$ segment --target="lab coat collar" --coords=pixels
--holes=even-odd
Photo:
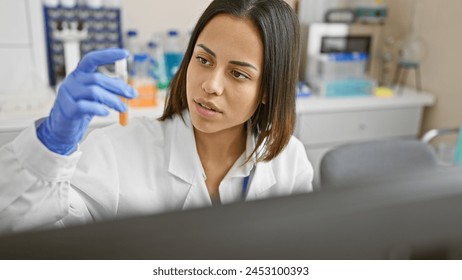
[[[190,119],[189,111],[186,110],[182,112],[184,121],[178,116],[173,116],[173,128],[169,139],[171,139],[170,152],[170,158],[168,170],[173,175],[186,183],[184,184],[179,184],[174,187],[184,186],[189,189],[182,208],[187,209],[195,208],[209,205],[210,207],[212,204],[210,197],[203,181],[203,169],[197,152],[196,145],[192,123]]]
[[[204,180],[205,176],[201,163],[196,150],[196,146],[193,128],[189,113],[186,109],[183,113],[184,123],[179,116],[174,116],[174,126],[172,132],[170,151],[170,160],[168,169],[171,174],[183,180],[189,185],[190,189],[183,208],[189,208],[195,205],[212,204],[206,189],[198,186],[192,187],[199,180]],[[244,168],[240,168],[232,169],[232,172],[226,176],[239,177],[244,177],[251,174],[249,189],[247,200],[253,200],[265,197],[264,192],[276,184],[276,180],[273,171],[272,162],[262,162],[256,163],[255,154],[244,166]],[[241,164],[250,156],[255,146],[255,138],[252,133],[248,133],[246,145],[245,157],[240,157],[244,159],[238,163]],[[202,174],[204,178],[196,178],[197,174]]]
[[[179,116],[174,116],[174,123],[171,137],[168,138],[172,140],[170,147],[170,160],[168,169],[170,173],[178,177],[191,185],[194,181],[194,176],[198,173],[198,169],[202,170],[201,162],[196,151],[196,144],[192,125],[189,114],[189,111],[185,110],[183,113],[184,122]]]
[[[174,125],[171,136],[172,142],[170,148],[170,153],[169,172],[174,175],[191,184],[192,184],[198,171],[203,175],[205,180],[205,174],[202,167],[201,162],[198,156],[193,127],[188,110],[184,110],[183,115],[184,123],[179,116],[175,116]],[[236,164],[238,165],[244,165],[244,168],[232,168],[232,173],[227,174],[228,177],[244,177],[249,175],[256,161],[254,155],[249,161],[245,163],[246,159],[250,156],[255,146],[255,140],[252,134],[247,133],[246,148],[244,156],[239,158]]]
[[[252,158],[246,165],[245,168],[246,176],[251,175],[249,189],[246,200],[252,200],[256,199],[265,198],[265,191],[272,187],[276,184],[276,181],[272,165],[272,161],[266,162],[256,162],[256,157],[263,152],[261,145]],[[246,159],[250,156],[254,149],[256,144],[256,137],[252,132],[251,134],[250,123],[248,126],[249,130],[248,131],[246,151]]]

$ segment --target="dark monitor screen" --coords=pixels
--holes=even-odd
[[[370,49],[372,37],[370,36],[323,36],[321,42],[321,53],[325,54],[326,53],[363,53],[370,54]]]
[[[425,173],[411,179],[371,186],[367,185],[301,195],[155,215],[129,218],[56,230],[21,233],[0,238],[0,258],[7,259],[302,259],[462,259],[462,219],[462,167]]]

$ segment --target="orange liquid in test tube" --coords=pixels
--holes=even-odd
[[[122,79],[126,84],[128,80],[128,78],[127,59],[122,59],[115,62],[115,69],[116,75]],[[119,121],[120,125],[125,126],[128,124],[128,99],[124,98],[121,98],[125,105],[127,105],[127,110],[124,112],[119,113]]]
[[[120,125],[125,126],[128,124],[128,108],[127,111],[119,113],[119,121]],[[125,98],[121,98],[125,105],[127,105],[127,109],[128,107],[128,100]]]

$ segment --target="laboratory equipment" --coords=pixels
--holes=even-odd
[[[128,82],[128,70],[127,59],[122,59],[115,62],[115,69],[116,75],[120,78],[126,83]],[[126,126],[128,123],[128,109],[124,112],[120,112],[119,115],[119,122],[122,126]],[[121,97],[122,101],[127,105],[128,105],[128,100],[125,98]]]
[[[152,62],[150,55],[150,50],[149,46],[139,39],[137,30],[131,29],[126,32],[125,48],[129,50],[130,54],[128,65],[129,70],[128,83],[138,90],[138,97],[129,101],[129,105],[133,107],[140,107],[157,106],[157,88],[156,81],[152,74],[151,68]]]
[[[350,23],[354,22],[369,23],[383,23],[386,19],[388,15],[388,8],[384,0],[304,0],[300,2],[298,13],[300,20],[302,24],[307,24],[327,22],[339,22]]]
[[[365,74],[367,66],[367,54],[363,53],[330,53],[330,54],[319,57],[318,62],[319,65],[318,72],[320,79],[318,91],[325,97],[338,97],[361,96],[366,96],[371,94],[374,86],[373,82],[365,77]]]
[[[138,31],[134,29],[129,29],[126,33],[126,35],[124,41],[124,46],[130,53],[130,57],[129,55],[128,62],[129,76],[133,75],[133,59],[135,54],[139,54],[142,52],[141,49],[141,43],[138,36]]]
[[[150,56],[151,62],[151,69],[150,71],[154,79],[156,80],[157,88],[162,90],[167,88],[169,84],[165,60],[164,53],[162,46],[162,43],[159,37],[152,38],[152,40],[148,42],[148,52]]]
[[[406,84],[407,75],[409,71],[413,70],[415,74],[416,87],[418,91],[422,91],[422,85],[420,71],[420,65],[424,59],[426,55],[426,46],[424,41],[414,33],[411,33],[405,41],[400,51],[398,64],[395,75],[394,82],[398,87]]]
[[[385,87],[391,88],[393,85],[393,72],[396,62],[398,58],[398,53],[399,43],[403,35],[400,27],[396,25],[391,24],[388,22],[384,27],[382,34],[382,42],[380,45],[379,57],[380,59],[380,66],[379,85]]]
[[[178,70],[184,55],[183,49],[180,38],[180,34],[175,30],[170,30],[165,40],[164,47],[165,55],[165,59],[167,72],[167,76],[169,83]]]
[[[388,15],[388,8],[384,0],[350,0],[350,8],[354,11],[355,15],[355,19],[360,22],[369,23],[383,23],[386,19]]]
[[[427,47],[425,42],[420,36],[418,30],[418,11],[419,6],[418,2],[414,0],[413,5],[412,14],[410,24],[410,31],[408,36],[405,40],[400,50],[399,55],[399,59],[394,79],[395,84],[399,87],[406,84],[407,75],[409,71],[413,70],[415,74],[416,87],[418,91],[422,91],[422,85],[420,71],[420,66],[426,57],[427,53]]]
[[[78,1],[74,7],[67,7],[62,5],[52,5],[51,1],[45,1],[43,6],[47,57],[48,67],[48,78],[50,86],[55,86],[73,69],[80,58],[87,53],[94,50],[108,48],[115,48],[122,47],[121,22],[121,8],[112,6],[108,7],[98,6],[94,2],[82,4],[82,1]]]
[[[149,55],[146,53],[138,53],[133,55],[132,69],[131,69],[128,82],[132,86],[136,89],[138,93],[137,97],[129,101],[129,105],[133,107],[150,107],[157,106],[158,102],[157,97],[157,91],[156,82],[151,75],[151,63]]]
[[[327,14],[332,11],[339,9],[348,8],[348,4],[347,0],[304,0],[299,2],[299,9],[298,13],[301,23],[305,24],[320,23],[324,22]]]
[[[349,8],[339,8],[335,9],[332,9],[326,12],[325,18],[324,21],[328,23],[353,23],[355,20],[356,16],[354,10],[353,10]]]
[[[77,65],[80,60],[80,43],[88,37],[88,31],[82,22],[65,22],[60,21],[57,26],[57,30],[54,31],[52,36],[57,40],[61,41],[63,45],[64,56],[65,74],[66,76],[70,74],[77,66]]]
[[[360,96],[371,94],[375,85],[374,78],[377,76],[376,71],[378,44],[381,28],[379,25],[364,25],[333,23],[314,23],[309,25],[307,48],[307,58],[306,63],[305,78],[314,92],[322,96]]]

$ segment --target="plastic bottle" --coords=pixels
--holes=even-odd
[[[182,60],[183,56],[183,50],[179,34],[176,30],[170,30],[166,39],[164,48],[165,52],[165,57],[167,73],[167,77],[170,82],[178,70]]]
[[[140,53],[140,49],[138,39],[138,33],[136,30],[132,29],[127,31],[125,40],[124,45],[126,49],[130,52],[130,56],[128,59],[129,76],[133,76],[133,59],[134,55]]]
[[[169,84],[164,56],[164,52],[160,40],[156,38],[148,42],[148,53],[150,57],[151,65],[150,72],[152,76],[156,81],[158,89],[163,90],[167,88]]]
[[[138,97],[129,101],[129,105],[132,107],[146,107],[155,106],[158,104],[157,97],[157,90],[156,83],[150,73],[151,63],[149,57],[146,53],[138,53],[133,56],[133,60],[132,65],[131,74],[129,78],[129,84],[135,88],[138,93]]]

